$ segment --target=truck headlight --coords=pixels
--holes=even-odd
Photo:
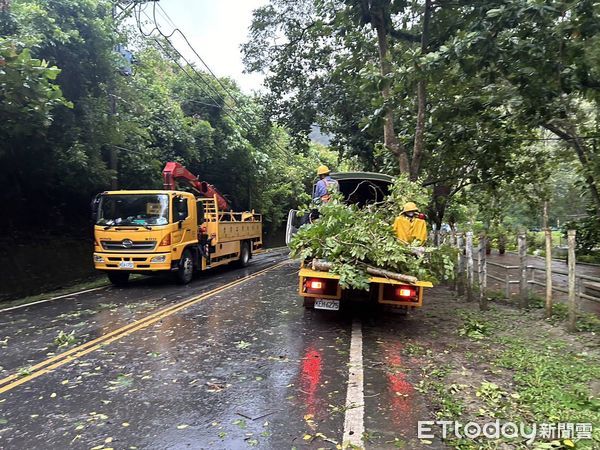
[[[159,255],[151,258],[150,262],[153,263],[164,263],[166,260],[166,255]]]
[[[95,263],[101,263],[105,262],[103,257],[99,255],[94,255],[93,258]]]

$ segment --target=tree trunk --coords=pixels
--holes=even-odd
[[[451,191],[451,187],[444,185],[439,185],[435,184],[433,190],[433,195],[432,204],[430,209],[433,222],[436,226],[436,228],[439,232],[443,223],[443,219],[445,214],[445,211]]]
[[[385,16],[382,5],[372,11],[372,18],[371,23],[377,34],[378,42],[378,48],[380,60],[380,71],[381,75],[384,80],[381,92],[384,105],[384,145],[397,157],[399,165],[400,173],[406,174],[410,174],[410,165],[407,152],[405,148],[396,135],[394,124],[394,116],[392,108],[390,104],[392,99],[391,97],[390,82],[388,78],[392,71],[392,68],[388,58],[388,40]]]
[[[599,192],[597,181],[590,170],[590,166],[589,151],[579,137],[573,128],[570,132],[566,131],[551,123],[545,123],[541,125],[562,139],[575,150],[577,156],[583,168],[584,176],[596,211],[596,215],[600,218],[600,190]]]
[[[421,73],[417,86],[417,117],[412,158],[410,170],[410,180],[416,181],[420,173],[422,157],[424,150],[424,137],[426,114],[427,90],[427,82],[423,73]],[[427,52],[429,32],[429,25],[431,9],[431,0],[425,0],[423,16],[423,26],[421,38],[421,56]]]
[[[367,265],[365,266],[367,273],[372,275],[391,279],[412,284],[415,284],[418,280],[416,277],[412,276],[389,271],[387,270],[381,269]],[[312,260],[311,267],[312,269],[318,271],[331,271],[332,264],[326,261],[315,259]]]

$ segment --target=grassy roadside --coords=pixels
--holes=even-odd
[[[571,335],[565,331],[564,312],[559,309],[553,320],[545,320],[541,309],[519,310],[503,301],[492,303],[489,312],[480,312],[476,304],[458,300],[446,306],[446,325],[437,332],[447,341],[437,351],[426,352],[419,390],[429,398],[438,420],[458,421],[463,424],[474,422],[482,425],[488,422],[538,424],[538,436],[533,443],[527,443],[525,439],[468,439],[452,436],[445,442],[452,448],[461,450],[490,449],[600,449],[600,320],[592,316],[585,316],[580,322],[582,331]],[[543,439],[539,437],[540,424],[574,423],[591,423],[594,429],[592,440],[580,440],[566,435]]]

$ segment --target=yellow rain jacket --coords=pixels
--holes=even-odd
[[[408,244],[409,244],[416,240],[420,241],[421,244],[424,244],[427,238],[427,225],[425,220],[416,217],[410,218],[404,215],[400,215],[395,220],[393,227],[398,239]]]

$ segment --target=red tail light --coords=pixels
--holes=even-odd
[[[406,302],[415,302],[415,303],[419,301],[419,292],[417,287],[409,285],[393,285],[387,284],[383,286],[383,300],[391,301]]]
[[[416,290],[410,288],[404,287],[398,287],[396,290],[396,296],[401,297],[412,297],[416,296]]]
[[[160,246],[167,246],[171,245],[171,234],[169,233],[162,239],[159,245]]]
[[[318,294],[327,296],[336,295],[338,287],[338,281],[331,279],[311,278],[307,278],[304,284],[305,292],[309,294]]]
[[[307,287],[310,289],[319,290],[323,289],[324,285],[323,281],[311,280],[307,282]]]

